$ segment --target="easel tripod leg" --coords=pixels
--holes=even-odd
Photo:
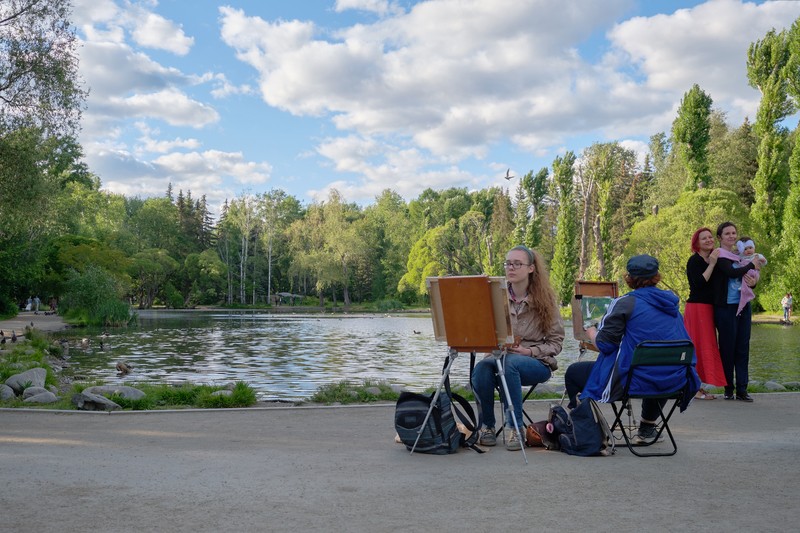
[[[504,372],[503,362],[504,356],[496,358],[497,371],[501,382],[501,388],[505,396],[507,406],[511,414],[512,420],[520,441],[521,449],[525,464],[529,464],[527,458],[525,451],[525,436],[522,431],[522,427],[515,414]]]

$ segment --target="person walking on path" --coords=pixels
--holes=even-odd
[[[693,233],[691,240],[691,248],[694,253],[687,262],[686,273],[690,289],[684,313],[684,324],[694,345],[697,358],[696,370],[703,384],[722,387],[727,384],[718,346],[714,318],[714,295],[711,279],[720,251],[715,249],[714,235],[708,227],[701,227]],[[712,400],[717,398],[701,387],[695,398],[706,400]]]
[[[784,322],[790,322],[792,303],[793,305],[793,299],[791,293],[787,292],[781,301],[781,305],[783,309]]]

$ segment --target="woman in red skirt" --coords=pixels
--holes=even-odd
[[[703,384],[723,387],[727,384],[718,347],[714,318],[713,289],[710,280],[720,251],[715,248],[714,234],[710,229],[703,227],[695,231],[691,239],[691,248],[694,253],[687,262],[686,272],[690,288],[690,293],[685,307],[684,318],[685,326],[695,346],[697,361],[696,370]],[[715,399],[701,387],[696,396],[700,399]]]

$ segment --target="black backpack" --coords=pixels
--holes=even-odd
[[[569,412],[559,405],[552,405],[548,419],[552,427],[552,431],[557,437],[560,450],[568,454],[579,456],[610,455],[615,453],[614,439],[606,420],[596,402],[592,399],[585,399]]]
[[[469,402],[461,396],[451,391],[448,376],[445,380],[444,389],[440,391],[435,405],[421,433],[420,429],[430,408],[435,392],[430,396],[406,391],[401,393],[396,405],[395,416],[395,428],[400,439],[409,451],[441,455],[455,453],[461,447],[470,448],[480,453],[484,453],[476,444],[479,437],[480,419],[480,410],[477,417]],[[454,412],[470,433],[469,437],[459,431],[455,421]]]

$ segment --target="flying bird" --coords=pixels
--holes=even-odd
[[[511,175],[510,173],[510,169],[509,167],[505,176],[504,176],[506,180],[509,180],[514,178],[516,176]]]

